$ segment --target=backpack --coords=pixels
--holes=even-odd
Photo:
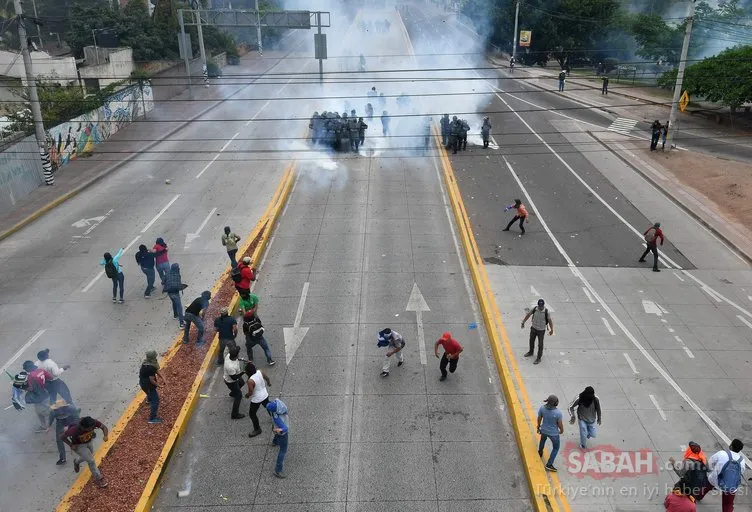
[[[700,493],[702,489],[708,485],[707,474],[707,467],[701,461],[693,460],[685,460],[684,463],[686,470],[680,481],[684,483],[691,491],[692,495],[696,495]]]
[[[243,333],[252,337],[257,338],[264,335],[265,330],[258,316],[254,315],[253,317],[244,321],[242,327]]]
[[[731,452],[727,450],[726,453],[729,457],[729,461],[725,463],[718,477],[718,488],[722,491],[728,493],[735,493],[740,485],[741,483],[741,470],[742,456],[737,460],[733,459]]]
[[[646,232],[646,233],[644,237],[645,241],[650,244],[651,243],[653,243],[656,238],[656,228],[652,227]]]
[[[104,267],[105,269],[105,273],[107,277],[113,279],[117,277],[118,273],[118,271],[112,259],[111,261],[106,262]]]
[[[230,274],[231,279],[236,283],[239,283],[242,279],[241,273],[241,269],[239,265],[233,267]]]

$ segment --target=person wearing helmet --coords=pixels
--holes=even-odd
[[[489,117],[484,117],[483,122],[481,129],[481,133],[483,141],[483,147],[488,149],[490,138],[490,133],[492,126]]]

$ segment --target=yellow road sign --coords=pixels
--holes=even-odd
[[[689,102],[689,96],[687,91],[685,90],[680,98],[679,103],[679,108],[681,112],[684,112]]]

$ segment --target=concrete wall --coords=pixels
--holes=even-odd
[[[188,89],[188,86],[186,78],[185,65],[182,61],[173,66],[158,73],[152,76],[152,80],[153,97],[154,101],[162,101],[170,99]],[[202,73],[202,66],[201,59],[195,59],[189,62],[194,84],[198,84],[201,79]]]
[[[47,130],[47,138],[51,143],[49,154],[51,160],[58,170],[80,155],[92,151],[96,145],[106,140],[116,133],[119,129],[153,109],[152,87],[148,84],[143,87],[143,97],[138,85],[131,86],[120,91],[109,97],[103,106],[60,125],[54,127]]]
[[[23,199],[38,187],[43,184],[41,162],[35,137],[32,135],[21,140],[0,152],[0,215],[14,209],[18,201]]]
[[[79,72],[81,79],[97,78],[99,81],[100,88],[105,88],[110,84],[127,79],[136,68],[132,55],[132,48],[120,48],[114,49],[98,48],[99,51],[95,51],[94,47],[85,47],[86,65],[79,67]],[[98,57],[100,65],[96,64]]]
[[[75,57],[63,57],[55,58],[44,52],[31,52],[33,69],[36,77],[60,83],[62,85],[67,85],[78,80]],[[20,53],[5,51],[0,51],[0,76],[5,76],[25,79],[25,72],[22,59]]]
[[[227,57],[226,52],[223,52],[219,54],[212,57],[211,58],[217,65],[220,69],[225,67],[227,64]]]

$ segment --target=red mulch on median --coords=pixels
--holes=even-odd
[[[170,361],[161,370],[169,385],[159,390],[160,400],[159,415],[165,422],[159,425],[148,425],[149,406],[145,401],[123,431],[104,459],[99,467],[110,485],[104,489],[97,488],[91,478],[82,491],[71,500],[70,512],[132,512],[141,496],[148,480],[204,360],[210,343],[200,349],[195,346],[196,330],[192,329],[190,344],[181,347]],[[234,282],[225,276],[219,292],[212,298],[206,315],[205,328],[205,340],[212,340],[215,335],[213,319],[218,316],[222,306],[229,306],[235,292]],[[266,228],[262,228],[243,255],[252,256]],[[134,380],[137,376],[138,368],[134,368]]]

